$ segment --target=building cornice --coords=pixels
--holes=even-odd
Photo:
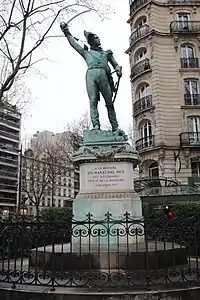
[[[128,20],[127,21],[128,25],[130,23],[137,12],[149,5],[154,4],[157,6],[162,7],[171,7],[178,6],[182,7],[189,6],[195,7],[200,6],[200,2],[198,2],[192,3],[192,0],[191,3],[162,3],[159,2],[154,0],[149,0],[151,1],[148,1],[141,6],[133,12],[132,13]]]

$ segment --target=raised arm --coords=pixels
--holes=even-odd
[[[115,59],[113,55],[113,52],[111,50],[107,50],[108,56],[108,60],[116,72],[119,77],[123,76],[122,75],[122,67],[118,65],[118,64]]]
[[[67,25],[64,22],[60,24],[61,29],[64,33],[68,40],[70,45],[84,58],[85,58],[86,52],[86,50],[77,43],[76,39],[72,36],[69,30]]]

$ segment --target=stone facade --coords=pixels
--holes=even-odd
[[[135,134],[136,148],[139,152],[141,161],[140,168],[140,176],[145,177],[162,176],[175,179],[183,184],[187,183],[189,177],[196,176],[200,176],[200,161],[198,155],[200,148],[200,59],[200,4],[191,0],[182,2],[177,0],[141,1],[137,0],[130,3],[131,14],[129,20],[131,29],[130,46],[127,52],[130,58],[132,95],[133,102],[134,130]]]

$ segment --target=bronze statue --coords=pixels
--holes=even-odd
[[[120,67],[114,58],[112,51],[110,50],[105,51],[102,49],[99,37],[95,34],[90,32],[84,31],[84,34],[90,47],[90,51],[87,46],[82,47],[77,41],[77,39],[72,36],[66,23],[61,23],[61,28],[68,40],[70,44],[85,60],[88,66],[88,69],[86,75],[86,83],[87,91],[90,101],[90,113],[93,129],[100,130],[99,114],[98,109],[98,101],[100,101],[100,93],[101,93],[105,101],[108,113],[109,120],[112,127],[112,131],[115,132],[119,130],[117,121],[116,114],[113,103],[113,95],[116,91],[112,76],[110,67],[109,67],[108,63],[110,63],[116,72],[119,79],[122,75],[122,67]]]

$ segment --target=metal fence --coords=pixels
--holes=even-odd
[[[18,221],[5,220],[0,222],[0,282],[14,288],[17,284],[49,286],[53,289],[57,287],[101,289],[113,288],[140,289],[162,286],[178,286],[198,284],[200,277],[200,217],[196,216],[186,219],[159,217],[147,219],[135,220],[127,213],[121,218],[114,218],[108,212],[103,220],[94,219],[89,213],[84,220],[70,220],[70,222],[43,222],[39,219],[29,222],[24,220]]]

